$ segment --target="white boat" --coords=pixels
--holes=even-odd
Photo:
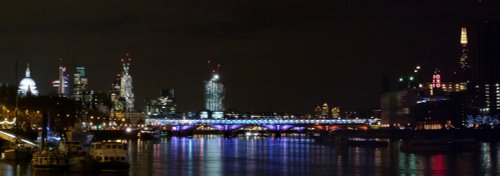
[[[127,143],[120,141],[104,141],[100,142],[95,142],[90,145],[89,151],[89,155],[92,160],[96,161],[99,171],[128,171],[130,166],[128,162],[128,156]]]

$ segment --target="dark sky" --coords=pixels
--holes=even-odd
[[[445,69],[457,63],[460,54],[459,35],[460,26],[469,25],[471,55],[475,56],[476,28],[486,20],[500,20],[500,3],[493,0],[462,0],[407,0],[330,0],[320,1],[308,0],[298,1],[294,0],[194,1],[190,0],[170,1],[159,0],[139,1],[110,0],[93,2],[76,0],[69,3],[60,3],[45,1],[2,2],[0,6],[0,82],[14,82],[14,62],[32,63],[32,76],[36,80],[42,95],[54,91],[49,82],[57,77],[58,58],[63,58],[63,63],[68,66],[81,65],[87,67],[90,89],[108,91],[116,73],[120,72],[120,57],[126,52],[130,52],[133,58],[131,69],[138,106],[142,107],[144,98],[157,96],[162,88],[174,88],[180,111],[203,109],[203,81],[209,78],[208,58],[213,58],[222,65],[221,76],[227,90],[226,107],[244,111],[274,111],[310,113],[315,105],[327,102],[332,105],[339,105],[348,109],[379,104],[382,76],[411,72],[416,64],[421,64],[427,72],[437,67]],[[20,73],[25,68],[21,64]]]

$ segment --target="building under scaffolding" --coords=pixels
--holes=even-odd
[[[205,90],[204,94],[205,96],[205,109],[209,111],[210,112],[206,112],[208,116],[204,118],[206,118],[210,117],[215,118],[222,118],[224,115],[223,111],[225,110],[224,105],[225,91],[224,86],[220,81],[220,77],[218,73],[218,71],[220,68],[220,64],[217,64],[216,67],[211,68],[211,76],[210,80],[206,81],[204,86]],[[208,60],[208,64],[212,67],[213,62],[210,60]],[[205,117],[201,115],[200,114],[201,119]],[[212,114],[208,115],[208,113]]]
[[[121,80],[120,85],[120,97],[123,97],[125,106],[124,108],[125,112],[133,112],[134,110],[135,97],[134,96],[132,82],[132,78],[130,74],[129,73],[130,64],[131,60],[128,53],[127,52],[126,57],[127,58],[122,59],[122,65],[123,67]]]

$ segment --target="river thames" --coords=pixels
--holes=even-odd
[[[476,151],[447,153],[422,154],[404,153],[399,150],[400,141],[392,142],[389,146],[380,148],[371,147],[337,146],[328,146],[315,143],[314,139],[299,135],[290,136],[278,138],[253,136],[249,137],[227,138],[217,135],[196,135],[192,137],[174,137],[153,141],[147,141],[133,140],[129,141],[129,157],[131,166],[128,175],[194,175],[198,176],[205,175],[496,175],[500,174],[499,143],[481,143]],[[17,165],[4,161],[0,161],[0,175],[85,175],[78,173],[34,173],[29,164],[21,164]],[[116,175],[127,175],[127,173],[119,173]]]

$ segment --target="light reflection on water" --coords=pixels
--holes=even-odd
[[[204,135],[191,138],[177,137],[168,138],[155,141],[143,141],[137,140],[129,141],[129,148],[131,168],[129,175],[240,175],[388,175],[495,175],[500,174],[500,160],[498,153],[500,149],[498,143],[482,143],[477,152],[430,154],[422,154],[404,153],[399,151],[399,143],[395,142],[385,148],[345,147],[320,145],[315,143],[313,139],[305,137],[262,138],[258,137],[225,138],[215,135]],[[0,161],[0,175],[53,175],[55,174],[37,173],[32,172],[29,164],[16,164],[5,161]],[[59,173],[56,175],[83,175],[78,173]]]

